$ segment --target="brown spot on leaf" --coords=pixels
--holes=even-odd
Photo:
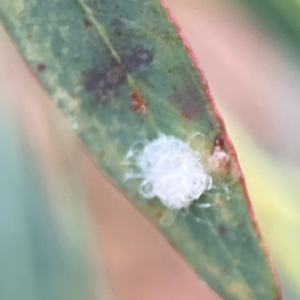
[[[227,150],[225,146],[224,140],[222,136],[217,136],[214,141],[214,146],[210,157],[209,158],[209,162],[212,168],[216,169],[220,168],[226,170],[230,167],[230,156],[227,152]]]
[[[197,116],[201,109],[202,102],[201,101],[201,95],[198,88],[192,84],[184,84],[186,85],[181,85],[177,87],[174,93],[171,97],[171,101],[175,104],[178,109],[183,117],[187,119],[192,119]]]
[[[161,219],[162,215],[163,215],[161,211],[158,211],[156,215],[156,218],[157,220]]]
[[[219,232],[222,234],[226,234],[227,232],[227,230],[225,226],[224,225],[220,225],[219,228]]]
[[[86,26],[88,28],[93,26],[93,24],[90,20],[86,19],[84,21],[85,28]]]
[[[136,49],[135,49],[131,55],[127,57],[123,58],[123,62],[126,68],[126,70],[131,71],[141,66],[142,65],[149,65],[152,61],[154,56],[152,52],[150,50],[140,47]]]
[[[214,121],[210,120],[209,121],[209,127],[211,131],[215,131],[216,129],[216,123]]]
[[[111,23],[112,26],[119,27],[123,26],[123,24],[119,19],[115,18],[114,18]]]
[[[112,93],[114,93],[116,88],[126,80],[126,73],[124,67],[119,63],[115,60],[112,60],[111,64],[105,71],[101,71],[94,69],[88,72],[83,74],[84,76],[84,83],[85,89],[89,92],[93,92],[95,95],[97,100],[101,103],[105,103],[109,100]]]
[[[112,20],[111,25],[115,28],[114,33],[115,31],[115,36],[116,34],[119,38],[122,34],[122,30],[124,29],[124,25],[120,20],[115,18],[115,19]]]
[[[138,113],[143,115],[147,115],[147,103],[142,94],[140,91],[133,91],[130,95],[131,99],[132,99],[130,108],[133,112]]]
[[[218,136],[215,138],[214,145],[215,148],[218,147],[221,149],[224,149],[225,147],[225,145],[224,140],[222,136]]]
[[[101,157],[105,156],[105,151],[103,149],[101,152],[100,150],[99,157]]]
[[[38,63],[37,70],[40,72],[42,72],[46,70],[46,65],[42,63],[40,63],[39,65]]]

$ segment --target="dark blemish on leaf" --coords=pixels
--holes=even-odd
[[[84,86],[87,91],[95,94],[96,100],[101,103],[105,103],[109,100],[112,93],[114,93],[116,88],[123,83],[126,79],[126,73],[124,67],[115,60],[113,59],[109,67],[104,71],[99,71],[98,69],[94,69],[88,72],[83,74],[84,80]]]
[[[217,136],[214,141],[214,152],[216,149],[217,148],[221,150],[225,150],[225,145],[224,140],[222,136]]]
[[[46,70],[46,65],[42,63],[40,63],[39,65],[38,63],[37,70],[40,72],[42,72]]]
[[[243,221],[243,223],[240,223],[236,226],[238,229],[242,229],[246,227],[246,225]]]
[[[93,24],[90,20],[86,19],[85,18],[84,22],[85,27],[89,28],[87,27],[92,27],[93,25]]]
[[[170,98],[170,99],[175,105],[178,109],[183,117],[187,119],[192,119],[198,115],[201,110],[201,105],[203,105],[203,102],[201,100],[201,93],[200,93],[198,88],[192,84],[184,84],[186,85],[181,85],[175,89],[174,93]]]
[[[219,232],[222,234],[226,234],[227,232],[227,230],[225,226],[224,225],[220,225],[219,228]]]
[[[228,170],[228,169],[230,165],[230,156],[227,152],[227,150],[225,146],[225,142],[222,136],[218,136],[214,139],[214,143],[211,155],[209,158],[209,162],[212,168],[219,168],[223,169]]]
[[[163,214],[161,213],[163,212],[159,211],[156,213],[156,217],[158,221],[159,220],[161,219]]]
[[[131,71],[141,66],[142,65],[149,65],[153,60],[154,56],[152,52],[150,50],[139,47],[140,48],[135,49],[133,53],[130,56],[123,58],[123,62],[125,66],[128,71]]]
[[[181,116],[186,119],[190,119],[189,120],[193,118],[193,117],[196,113],[196,112],[194,109],[193,112],[187,112],[185,111],[181,112]]]
[[[211,131],[215,131],[216,129],[216,125],[211,119],[209,122],[209,128]]]
[[[101,152],[100,150],[99,157],[101,157],[105,156],[105,151],[103,149]]]
[[[111,26],[119,27],[123,26],[123,23],[118,19],[114,18],[111,23],[113,25]]]
[[[113,19],[111,23],[112,27],[116,28],[115,29],[115,36],[116,34],[119,38],[122,34],[122,29],[124,29],[124,25],[123,24],[120,20],[115,18],[116,19]]]
[[[140,91],[133,91],[130,95],[131,99],[132,99],[130,108],[133,112],[138,113],[143,115],[147,115],[147,103],[142,94]]]
[[[101,83],[105,78],[105,73],[100,73],[100,72],[96,70],[93,70],[86,74],[85,75],[85,86],[86,90],[90,92],[92,91],[96,91],[101,84]]]

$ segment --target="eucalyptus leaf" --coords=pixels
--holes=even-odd
[[[135,0],[55,0],[51,1],[31,0],[2,0],[0,14],[3,24],[11,35],[28,63],[55,103],[59,107],[92,155],[114,184],[150,219],[201,277],[218,293],[225,299],[280,299],[276,278],[264,245],[253,219],[251,207],[234,150],[228,138],[223,124],[216,110],[205,80],[192,53],[177,26],[174,26],[172,15],[158,0],[139,1]],[[189,192],[179,206],[178,201],[186,188]],[[203,178],[203,190],[194,188],[191,183],[198,187]],[[184,173],[184,178],[177,177],[179,169]],[[191,181],[194,174],[198,180]],[[193,165],[191,157],[197,161]]]

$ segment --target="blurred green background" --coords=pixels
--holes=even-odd
[[[92,233],[83,190],[77,183],[76,177],[72,174],[77,168],[60,165],[59,173],[52,173],[53,169],[47,167],[48,163],[40,161],[38,149],[33,149],[37,144],[31,141],[23,127],[25,122],[8,101],[7,102],[1,94],[0,99],[0,164],[1,168],[0,179],[0,299],[5,300],[22,299],[26,300],[41,299],[100,299],[105,299],[106,295],[100,294],[93,281],[93,270],[97,260],[91,260],[93,251],[92,240]],[[98,287],[103,283],[102,279],[98,276]]]
[[[25,65],[2,29],[0,33],[0,238],[0,299],[107,299],[109,290],[110,298],[118,300],[149,300],[171,299],[197,300],[200,294],[204,300],[220,299],[188,269],[182,260],[150,225],[107,181],[98,171],[89,157]],[[300,252],[300,144],[300,84],[300,17],[300,4],[295,0],[167,0],[200,62],[237,151],[260,227],[268,245],[281,281],[285,300],[300,299],[300,264],[298,256]]]

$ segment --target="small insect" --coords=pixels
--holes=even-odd
[[[42,72],[46,70],[46,65],[47,64],[42,63],[38,64],[37,69],[39,72]]]
[[[229,167],[230,161],[230,156],[227,152],[225,147],[225,143],[223,137],[219,136],[217,136],[214,141],[214,145],[211,156],[210,155],[209,162],[213,168],[225,168]]]
[[[132,99],[130,107],[133,112],[138,113],[143,115],[147,115],[147,104],[141,92],[136,90],[130,94],[131,99]]]
[[[137,178],[141,179],[139,190],[140,194],[146,198],[151,199],[157,196],[165,206],[175,209],[180,209],[188,206],[195,200],[199,198],[201,194],[210,189],[212,185],[212,179],[205,171],[200,161],[200,153],[191,149],[187,143],[173,136],[167,136],[161,133],[158,138],[151,141],[146,141],[139,144],[139,149],[130,149],[125,158],[126,164],[133,168],[139,169],[135,174],[126,174],[126,180],[132,178]],[[138,144],[134,144],[134,148],[137,148]]]

